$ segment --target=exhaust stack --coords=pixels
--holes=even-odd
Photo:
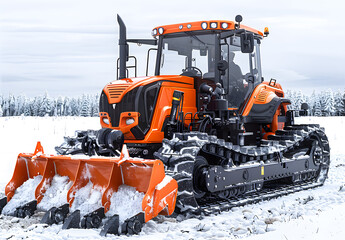
[[[119,26],[120,31],[119,32],[119,79],[127,78],[126,77],[126,63],[128,60],[128,46],[126,36],[126,27],[123,21],[119,15],[117,15],[117,19]]]

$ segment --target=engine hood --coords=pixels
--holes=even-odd
[[[119,103],[122,99],[125,94],[130,91],[137,87],[142,86],[156,82],[160,81],[165,82],[173,82],[191,85],[194,86],[194,79],[191,77],[176,75],[160,75],[162,76],[143,77],[131,78],[127,78],[119,80],[116,80],[107,84],[102,91],[106,94],[110,105],[111,104]]]

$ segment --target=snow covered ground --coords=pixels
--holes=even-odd
[[[191,219],[179,222],[172,218],[160,217],[147,223],[139,237],[143,239],[249,239],[327,239],[344,239],[345,231],[343,225],[345,221],[345,174],[345,153],[343,141],[345,134],[345,117],[305,117],[297,119],[297,123],[319,123],[326,128],[326,132],[330,140],[331,152],[331,166],[328,179],[323,187],[292,194],[272,200],[233,209],[231,211],[199,219]],[[4,195],[4,187],[11,177],[18,152],[33,152],[37,140],[41,141],[46,153],[54,153],[54,146],[62,143],[64,135],[73,135],[75,129],[99,129],[99,118],[80,118],[74,117],[60,118],[12,117],[10,118],[0,118],[0,160],[1,164],[0,171],[0,195]],[[61,226],[54,226],[48,227],[38,223],[41,216],[37,215],[33,218],[21,220],[6,216],[0,216],[0,239],[20,239],[24,238],[35,239],[105,239],[99,236],[99,229],[83,230],[74,229],[70,230],[61,230]],[[129,237],[108,235],[107,239],[133,239],[139,236],[133,236]]]

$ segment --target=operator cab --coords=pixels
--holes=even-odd
[[[260,56],[260,42],[263,37],[262,33],[258,31],[236,23],[229,21],[206,21],[202,22],[196,22],[163,26],[154,29],[152,33],[154,37],[158,39],[158,51],[157,55],[155,75],[176,75],[178,72],[181,75],[192,77],[199,81],[208,80],[216,83],[220,83],[225,92],[224,96],[228,101],[228,107],[238,109],[249,94],[257,84],[261,83],[262,79]],[[246,48],[244,42],[249,42],[249,46]]]

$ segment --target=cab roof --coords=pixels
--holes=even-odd
[[[203,21],[191,22],[176,24],[166,25],[157,27],[152,30],[152,35],[155,36],[181,32],[199,31],[206,30],[234,30],[235,28],[235,24],[237,24],[233,21],[217,20],[211,20],[207,21]],[[240,24],[240,28],[238,29],[244,29],[259,35],[264,36],[263,33],[257,30],[247,26]]]

